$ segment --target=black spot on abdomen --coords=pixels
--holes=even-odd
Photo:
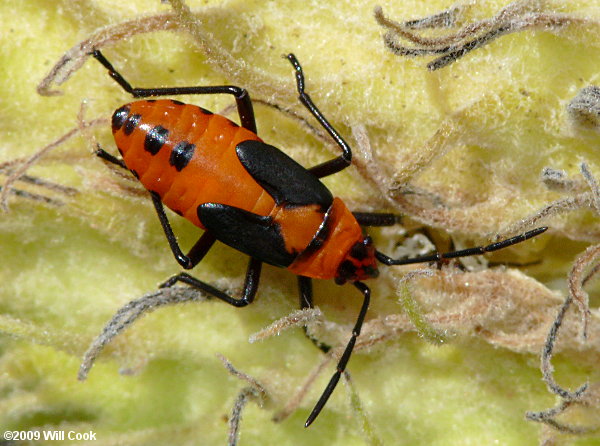
[[[169,163],[176,168],[177,171],[181,171],[184,167],[185,168],[192,158],[194,154],[195,149],[195,145],[186,141],[182,141],[175,146],[170,154]]]
[[[111,121],[113,133],[118,131],[124,124],[130,112],[130,106],[126,105],[121,107],[114,112],[112,116],[112,121]]]
[[[153,155],[156,155],[167,141],[169,133],[168,129],[167,129],[159,125],[150,130],[146,135],[144,143],[144,149]]]
[[[128,116],[124,124],[123,129],[125,135],[129,136],[139,124],[141,120],[141,115],[137,114],[133,114],[129,116]]]

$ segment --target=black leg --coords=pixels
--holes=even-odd
[[[351,212],[361,226],[379,227],[386,226],[392,226],[401,222],[401,216],[396,215],[391,213],[382,213],[360,212]]]
[[[313,308],[313,303],[312,280],[311,278],[303,276],[298,276],[298,281],[300,300],[300,309]],[[305,336],[319,349],[326,354],[332,347],[320,341],[316,338],[309,334],[306,326],[303,327]]]
[[[447,259],[477,255],[502,249],[515,244],[519,243],[536,236],[546,231],[548,227],[540,227],[514,237],[484,246],[475,247],[462,250],[443,253],[437,252],[433,254],[419,257],[402,259],[393,259],[376,250],[376,256],[377,260],[386,265],[399,265],[432,262],[438,262]]]
[[[208,252],[216,240],[214,236],[207,232],[202,235],[188,253],[187,255],[184,255],[179,246],[165,213],[163,204],[159,195],[151,192],[152,200],[160,222],[165,234],[170,247],[176,259],[181,266],[186,269],[190,269],[196,266]],[[101,158],[127,170],[127,168],[123,161],[117,158],[98,146],[95,154]]]
[[[192,268],[196,266],[205,256],[216,241],[216,237],[215,237],[206,230],[202,235],[192,247],[188,252],[187,256],[190,261]]]
[[[109,162],[127,170],[129,170],[125,164],[123,160],[119,159],[102,149],[100,145],[97,145],[97,148],[95,152],[94,151],[95,155]]]
[[[338,383],[342,373],[344,372],[354,347],[356,340],[360,334],[361,330],[370,302],[370,289],[364,284],[358,281],[353,283],[356,288],[363,294],[364,298],[363,303],[349,341],[337,365],[337,369],[330,380],[328,384],[305,423],[305,427],[308,427],[317,417],[325,405]]]
[[[99,50],[94,50],[92,54],[108,71],[110,76],[127,92],[136,98],[156,96],[166,96],[190,94],[231,94],[235,98],[241,125],[256,134],[257,130],[252,103],[249,94],[245,89],[235,86],[204,86],[182,87],[152,88],[135,88],[127,81],[123,77],[102,54]]]
[[[342,155],[338,157],[308,169],[311,173],[320,178],[336,173],[346,168],[351,164],[352,154],[350,147],[323,115],[304,90],[304,77],[301,65],[293,54],[289,53],[287,58],[295,69],[297,88],[299,95],[299,99],[302,103],[318,121],[321,125],[340,147],[342,150]]]
[[[238,299],[234,298],[212,286],[204,282],[197,279],[186,273],[181,273],[172,277],[159,286],[161,288],[170,287],[178,282],[182,282],[204,291],[204,292],[220,299],[227,303],[236,307],[243,307],[253,302],[255,296],[258,288],[262,264],[260,260],[251,258],[248,265],[242,296]]]
[[[184,255],[179,246],[176,238],[173,232],[164,209],[160,196],[154,192],[150,192],[154,206],[170,247],[178,263],[185,269],[191,269],[198,264],[207,253],[217,239],[206,230],[203,234],[192,248],[187,255]]]

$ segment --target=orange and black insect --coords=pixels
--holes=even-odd
[[[241,298],[235,298],[186,273],[173,276],[161,286],[166,287],[182,282],[237,307],[251,304],[257,292],[262,263],[286,268],[298,276],[301,308],[313,307],[312,279],[334,279],[337,284],[352,283],[363,295],[363,302],[350,339],[337,365],[337,369],[305,423],[308,427],[316,418],[330,397],[347,365],[367,312],[370,300],[370,289],[362,281],[378,276],[377,262],[388,265],[434,262],[495,251],[531,238],[545,231],[544,227],[486,246],[413,258],[393,259],[376,250],[369,236],[364,235],[361,226],[390,226],[398,221],[392,213],[351,213],[340,198],[335,198],[319,179],[341,171],[351,165],[352,153],[350,147],[322,114],[305,92],[302,68],[293,53],[286,56],[294,68],[299,99],[343,151],[340,156],[311,168],[306,169],[278,149],[263,142],[257,135],[252,103],[246,89],[234,86],[208,86],[161,88],[133,88],[98,50],[92,54],[108,71],[111,77],[127,92],[136,98],[190,94],[230,94],[235,98],[241,126],[226,118],[195,106],[172,100],[140,100],[122,106],[112,115],[112,129],[122,161],[98,147],[97,155],[132,172],[150,193],[161,224],[173,254],[183,268],[190,269],[198,264],[217,240],[251,257]],[[163,204],[205,231],[186,255],[181,251],[165,213]],[[310,339],[325,352],[329,348],[316,340]]]

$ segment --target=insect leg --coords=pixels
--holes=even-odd
[[[298,276],[298,282],[300,298],[300,309],[310,308],[314,308],[313,303],[313,299],[312,282],[311,278],[303,276]],[[330,346],[320,341],[316,338],[309,334],[306,326],[303,327],[305,336],[319,349],[326,354],[331,348]]]
[[[243,307],[253,302],[255,296],[258,288],[262,264],[261,260],[251,258],[249,262],[246,274],[245,281],[242,293],[242,297],[238,299],[234,298],[222,291],[204,282],[197,279],[186,273],[181,273],[172,277],[159,286],[162,288],[173,286],[176,282],[182,282],[204,291],[204,292],[220,299],[227,303],[236,307]]]
[[[151,88],[134,88],[113,66],[103,55],[99,50],[95,50],[91,53],[108,71],[110,76],[127,92],[136,98],[156,96],[167,96],[191,94],[231,94],[235,98],[241,125],[256,134],[257,130],[252,103],[247,90],[236,86],[203,86],[181,87]]]
[[[363,294],[364,298],[363,303],[349,341],[337,365],[337,369],[331,378],[328,384],[305,423],[306,428],[314,421],[321,411],[337,385],[342,374],[345,370],[355,344],[357,337],[359,336],[370,301],[370,289],[364,284],[358,281],[353,283],[356,288]]]
[[[447,259],[477,255],[502,249],[515,244],[522,242],[538,235],[546,231],[548,227],[540,227],[522,234],[497,242],[487,245],[455,251],[442,253],[437,252],[430,255],[401,259],[394,259],[376,250],[375,255],[378,261],[386,265],[400,265],[417,263],[438,262]]]
[[[360,212],[352,212],[353,215],[357,221],[361,226],[392,226],[401,222],[401,216],[395,214],[389,213],[382,213]]]
[[[331,125],[312,101],[309,95],[304,92],[304,77],[302,68],[295,55],[290,53],[287,58],[293,66],[295,70],[297,88],[299,95],[299,99],[302,103],[318,121],[321,125],[340,147],[342,150],[342,155],[338,157],[308,169],[312,173],[319,178],[334,174],[346,168],[351,164],[352,154],[350,147],[332,125]]]
[[[155,192],[151,192],[152,201],[172,252],[178,263],[185,269],[190,269],[197,265],[207,253],[217,239],[206,230],[203,234],[191,249],[186,256],[183,254],[171,227],[165,212],[163,204],[159,195]]]
[[[97,145],[97,148],[95,152],[94,151],[95,155],[109,162],[127,170],[128,170],[127,166],[125,165],[124,161],[117,158],[111,154],[107,152],[99,145]]]
[[[190,269],[197,265],[202,259],[215,242],[216,238],[206,231],[185,256],[181,250],[164,211],[164,207],[160,198],[157,193],[151,193],[153,203],[169,244],[174,255],[179,264],[186,269]],[[127,170],[127,168],[123,161],[119,159],[107,152],[98,145],[95,154],[101,158]]]

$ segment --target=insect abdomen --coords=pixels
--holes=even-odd
[[[222,116],[213,114],[199,107],[171,100],[149,100],[129,103],[114,112],[112,122],[113,132],[117,146],[127,166],[148,190],[159,194],[164,204],[199,227],[204,228],[197,216],[197,206],[206,203],[219,203],[240,208],[261,215],[268,215],[275,205],[274,200],[248,173],[237,158],[235,146],[245,140],[261,140],[257,135]]]

